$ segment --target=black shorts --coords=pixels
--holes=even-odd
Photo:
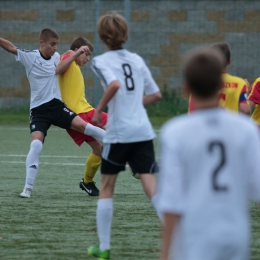
[[[71,127],[71,123],[72,121],[77,115],[67,107],[65,103],[64,103],[58,99],[52,99],[52,100],[30,110],[30,129],[31,133],[38,131],[42,132],[45,136],[47,135],[47,131],[51,125],[54,125],[64,129],[68,129]]]
[[[128,163],[131,168],[133,172],[141,174],[146,173],[155,173],[157,169],[157,165],[155,159],[153,140],[138,142],[130,143],[114,143],[116,144],[104,143],[102,150],[102,155],[101,174],[116,174],[120,172],[125,170],[126,163]]]

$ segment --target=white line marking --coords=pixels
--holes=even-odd
[[[52,163],[44,162],[40,162],[40,166],[42,164],[49,165],[53,165],[68,166],[85,166],[85,164],[77,163]],[[18,164],[25,164],[25,161],[0,161],[0,163]]]
[[[30,130],[29,125],[28,123],[28,127],[5,127],[7,128],[3,127],[0,127],[0,130],[10,131],[14,131],[21,130],[25,131],[25,130],[29,132]],[[64,131],[66,130],[56,127],[58,128],[52,128],[48,131]],[[159,129],[154,129],[155,132],[158,133],[162,130]]]
[[[76,158],[83,159],[81,158],[86,159],[87,159],[88,156],[82,157],[84,156],[76,156],[64,155],[58,156],[60,155],[40,155],[40,158],[74,158],[78,159]],[[0,154],[0,157],[26,157],[27,155],[11,154]]]
[[[27,128],[23,127],[5,127],[7,128],[3,127],[0,127],[0,130],[16,131],[20,130],[25,131],[25,130],[29,132],[27,133],[30,133],[29,123]],[[65,131],[65,129],[57,128],[53,128],[47,131],[63,131],[61,130]]]
[[[14,127],[10,127],[4,128],[6,127],[0,127],[0,130],[9,130],[7,131],[12,130],[26,130],[30,131],[29,125],[28,128],[20,127],[22,128],[18,127],[20,128]]]

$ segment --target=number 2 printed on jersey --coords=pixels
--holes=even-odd
[[[224,144],[220,141],[213,141],[209,143],[208,148],[209,153],[212,154],[214,150],[219,151],[219,162],[213,170],[212,175],[212,189],[218,192],[226,192],[228,189],[228,187],[224,185],[220,185],[218,182],[218,177],[221,172],[222,168],[225,166],[226,162],[226,153]]]

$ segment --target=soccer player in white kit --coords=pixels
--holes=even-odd
[[[26,70],[27,77],[30,84],[30,129],[32,141],[30,146],[30,150],[26,159],[26,176],[25,185],[23,191],[20,195],[21,198],[30,198],[39,166],[39,159],[45,137],[50,126],[53,125],[66,129],[71,129],[93,137],[102,142],[105,131],[104,130],[87,123],[71,110],[62,102],[58,82],[58,76],[56,73],[56,68],[58,64],[60,56],[57,51],[57,47],[59,42],[59,36],[56,31],[49,28],[45,28],[40,32],[39,39],[40,50],[26,50],[17,48],[8,40],[0,38],[0,47],[15,55],[16,60],[22,63]],[[89,50],[86,45],[82,53],[87,53]]]
[[[218,107],[218,92],[222,85],[221,75],[222,71],[222,55],[211,49],[201,49],[187,55],[183,67],[184,89],[194,96],[196,112],[186,115],[180,116],[169,121],[163,126],[160,137],[161,150],[160,155],[160,169],[158,185],[158,208],[163,215],[164,222],[162,244],[161,260],[248,260],[250,256],[250,225],[249,217],[250,199],[260,200],[260,143],[258,130],[255,124],[248,118],[242,115],[234,114]]]
[[[99,199],[97,207],[97,226],[100,245],[88,248],[88,254],[93,257],[100,259],[110,259],[110,232],[113,213],[113,200],[112,200],[116,179],[120,171],[124,171],[126,163],[128,162],[133,172],[139,172],[144,191],[155,205],[154,198],[156,178],[154,173],[156,169],[153,141],[155,134],[149,120],[144,106],[161,99],[161,94],[158,87],[153,79],[149,70],[141,57],[122,48],[123,43],[127,40],[127,24],[124,18],[118,14],[110,14],[101,17],[98,22],[98,30],[100,38],[105,44],[108,49],[107,52],[92,59],[92,69],[99,77],[105,92],[98,105],[92,121],[98,125],[101,125],[101,113],[104,107],[108,104],[108,122],[106,128],[106,132],[103,143],[101,171],[102,175],[101,180],[101,186]]]

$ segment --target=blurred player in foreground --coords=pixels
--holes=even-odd
[[[19,196],[23,198],[30,198],[39,166],[39,159],[45,137],[50,126],[54,125],[64,129],[72,129],[85,134],[93,136],[101,141],[103,140],[104,130],[87,123],[71,110],[62,102],[58,82],[58,76],[55,71],[57,65],[59,61],[60,56],[57,52],[56,53],[59,41],[59,36],[56,31],[48,28],[42,30],[39,36],[39,50],[26,50],[15,47],[10,41],[0,38],[0,46],[7,51],[15,55],[16,60],[21,62],[25,67],[27,76],[29,81],[31,94],[30,99],[30,129],[32,141],[30,146],[30,150],[26,159],[26,179],[23,191]]]
[[[222,73],[223,86],[220,90],[219,95],[219,103],[218,101],[219,106],[230,110],[237,113],[240,112],[249,115],[251,111],[250,107],[247,100],[248,88],[249,87],[244,79],[231,75],[227,73],[227,67],[231,62],[231,54],[229,45],[226,42],[216,43],[210,47],[219,51],[223,54],[224,58],[224,67]],[[194,109],[194,103],[193,98],[191,95],[188,109],[191,113]]]
[[[90,122],[94,114],[95,110],[87,101],[85,97],[85,90],[84,79],[80,67],[84,66],[90,59],[90,55],[93,50],[93,46],[86,38],[78,37],[73,42],[68,52],[61,56],[61,60],[56,69],[56,73],[59,74],[59,83],[62,99],[68,107],[80,116],[85,122]],[[76,131],[68,129],[67,131],[77,145],[81,146],[83,142],[87,142],[92,149],[92,152],[87,159],[83,178],[80,182],[79,185],[81,189],[86,191],[91,196],[99,196],[99,191],[94,182],[93,179],[101,163],[101,152],[102,144],[91,136],[87,136]],[[102,111],[102,123],[101,127],[105,127],[107,120],[107,114]]]
[[[150,72],[142,58],[138,55],[123,49],[123,43],[128,39],[128,28],[125,20],[120,14],[103,15],[98,22],[98,30],[100,38],[108,48],[107,52],[92,59],[92,69],[99,76],[102,85],[105,91],[97,107],[93,118],[93,122],[98,125],[102,125],[102,111],[108,104],[108,121],[103,145],[101,171],[102,175],[101,180],[100,196],[98,201],[97,210],[97,228],[100,245],[88,248],[88,254],[98,259],[110,259],[110,236],[113,213],[113,195],[116,180],[119,172],[125,170],[125,165],[128,162],[132,170],[139,173],[144,191],[156,207],[156,202],[154,197],[156,180],[155,172],[156,166],[153,142],[155,134],[144,107],[162,98],[158,87],[152,77]]]
[[[223,60],[220,53],[211,49],[201,49],[187,55],[183,67],[184,89],[193,95],[196,111],[188,115],[184,115],[171,120],[163,126],[160,138],[161,149],[160,160],[160,169],[158,187],[158,204],[164,220],[161,260],[200,260],[204,259],[211,260],[249,260],[250,251],[250,222],[249,217],[250,199],[260,201],[260,141],[257,127],[248,117],[231,113],[218,107],[218,96],[219,90],[222,86],[222,64]],[[250,136],[249,140],[244,136]]]

